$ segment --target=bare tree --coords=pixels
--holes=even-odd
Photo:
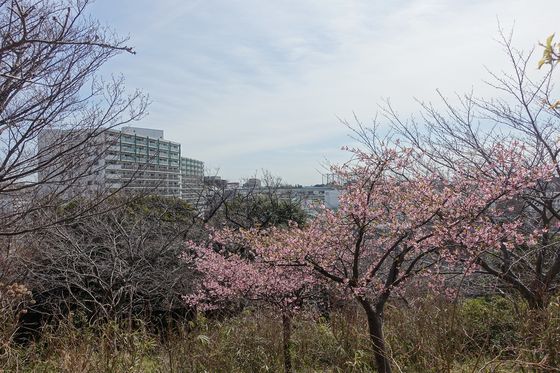
[[[10,279],[28,284],[38,303],[30,309],[28,318],[38,314],[60,316],[72,309],[80,310],[90,318],[90,322],[112,319],[129,319],[189,312],[181,298],[190,292],[196,273],[177,258],[181,255],[187,255],[184,244],[188,241],[203,242],[208,240],[209,227],[268,227],[306,218],[296,201],[283,201],[274,189],[280,185],[277,179],[266,177],[262,192],[250,187],[245,193],[232,196],[224,189],[203,188],[197,201],[203,201],[209,193],[216,204],[204,211],[202,206],[175,198],[152,196],[141,196],[132,200],[126,196],[112,196],[108,203],[119,207],[108,210],[102,205],[70,221],[30,232],[20,238],[21,244],[11,268]],[[49,213],[60,215],[73,215],[73,209],[82,211],[77,200]],[[39,326],[31,323],[32,328]]]
[[[294,195],[291,187],[283,184],[282,179],[274,176],[269,171],[263,171],[261,179],[254,178],[248,179],[252,181],[259,180],[259,184],[252,182],[245,183],[243,187],[236,190],[234,194],[229,198],[223,198],[222,217],[222,221],[234,228],[248,229],[258,227],[262,229],[268,228],[272,226],[288,225],[290,221],[298,223],[298,225],[303,226],[307,218],[306,214],[301,205],[301,200]]]
[[[103,320],[131,320],[138,317],[150,318],[187,311],[181,296],[189,293],[193,274],[178,258],[183,251],[186,238],[194,239],[203,232],[196,213],[189,204],[179,199],[151,196],[131,202],[127,200],[127,205],[98,215],[92,215],[78,219],[67,225],[58,225],[29,234],[26,244],[27,249],[21,251],[17,262],[21,278],[33,291],[37,300],[37,305],[31,308],[30,313],[39,312],[56,316],[64,315],[68,310],[81,311],[92,322]],[[122,204],[118,201],[114,201],[118,205]]]
[[[0,236],[9,237],[78,217],[96,206],[108,196],[102,193],[86,202],[82,200],[80,210],[73,211],[72,215],[54,215],[42,211],[58,207],[71,189],[81,185],[81,180],[99,171],[98,161],[103,151],[100,147],[109,129],[143,117],[148,100],[139,90],[129,94],[125,91],[123,77],[114,77],[106,81],[95,75],[100,67],[120,52],[135,53],[126,43],[127,39],[119,37],[86,15],[89,0],[0,0]],[[57,133],[56,141],[40,141]],[[42,217],[31,224],[28,217],[32,215]]]

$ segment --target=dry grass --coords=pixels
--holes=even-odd
[[[46,329],[41,340],[26,346],[4,345],[0,362],[2,371],[11,372],[282,372],[281,322],[278,316],[266,310],[246,310],[242,314],[222,320],[209,320],[201,317],[195,321],[186,322],[171,332],[166,341],[139,325],[134,330],[111,323],[98,327],[75,327],[73,322],[67,321]],[[396,372],[497,372],[554,372],[557,365],[560,342],[560,306],[555,302],[546,313],[537,316],[504,300],[470,300],[457,305],[441,300],[429,299],[406,306],[394,304],[388,309],[386,330]],[[351,307],[342,311],[334,312],[328,321],[311,314],[303,314],[295,319],[292,350],[296,372],[374,372],[363,316],[358,308]]]

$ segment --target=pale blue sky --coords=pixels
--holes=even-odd
[[[121,35],[129,35],[138,54],[118,56],[103,69],[103,74],[124,73],[129,87],[144,89],[151,97],[150,115],[136,125],[164,129],[166,138],[182,142],[184,155],[205,161],[210,170],[218,168],[223,177],[236,180],[266,168],[289,183],[314,184],[321,181],[320,171],[325,159],[336,162],[346,158],[340,147],[349,143],[348,131],[336,117],[351,119],[353,111],[365,122],[373,118],[382,99],[387,98],[405,115],[414,112],[414,97],[430,101],[438,88],[449,94],[474,89],[482,94],[488,91],[481,81],[487,77],[483,65],[497,71],[507,67],[507,63],[496,42],[498,16],[504,28],[510,28],[515,20],[515,45],[525,49],[532,48],[549,33],[559,30],[560,1],[481,0],[457,1],[413,0],[409,1],[265,0],[97,0],[90,9],[92,16],[111,26]]]

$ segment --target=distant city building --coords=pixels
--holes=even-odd
[[[228,182],[226,186],[226,188],[232,190],[236,190],[240,188],[240,183],[238,182]]]
[[[104,160],[106,164],[104,178],[100,181],[105,183],[105,187],[115,190],[123,188],[132,191],[142,191],[152,189],[156,195],[181,197],[181,184],[180,161],[181,147],[179,143],[163,139],[164,132],[160,130],[130,127],[126,127],[119,131],[109,131],[107,135],[111,144]]]
[[[228,180],[223,179],[219,176],[213,176],[205,176],[204,179],[204,184],[210,187],[218,188],[219,189],[225,189],[228,183]]]
[[[239,193],[244,194],[257,193],[267,194],[272,191],[281,200],[288,200],[299,203],[302,208],[309,216],[315,216],[320,205],[330,209],[337,209],[339,205],[339,198],[341,193],[340,189],[333,186],[320,185],[316,186],[281,186],[270,189],[267,187],[253,187],[252,185],[248,188],[246,182],[243,187],[239,189]]]
[[[204,162],[195,159],[184,157],[180,157],[180,164],[181,186],[181,197],[189,202],[198,204],[202,196],[204,173]]]
[[[342,191],[331,186],[305,186],[307,187],[292,188],[287,191],[291,194],[292,198],[300,202],[300,204],[305,211],[310,215],[315,215],[318,207],[323,206],[330,209],[337,209],[339,205],[339,197]]]
[[[261,187],[261,183],[260,179],[256,178],[249,178],[243,185],[244,188],[259,188]]]
[[[81,178],[74,189],[87,190],[102,189],[112,191],[121,190],[134,192],[147,191],[151,194],[172,197],[178,197],[191,201],[196,197],[197,191],[201,189],[204,173],[204,163],[190,158],[181,157],[181,143],[164,139],[164,134],[162,130],[133,127],[125,127],[120,130],[108,130],[96,137],[89,146],[90,158],[95,156],[94,170]],[[65,131],[55,130],[41,132],[38,141],[39,152],[44,147],[52,146],[53,142],[65,135]],[[51,183],[63,182],[68,179],[68,175],[62,174],[56,179],[51,179]],[[38,176],[40,182],[44,175],[40,172]],[[76,166],[74,172],[81,166]],[[47,168],[44,172],[50,172]]]

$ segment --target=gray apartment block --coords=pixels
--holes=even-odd
[[[80,179],[79,185],[82,190],[91,190],[100,189],[112,191],[121,190],[129,192],[141,192],[156,195],[171,197],[178,197],[193,201],[197,191],[201,188],[204,171],[204,163],[190,158],[181,157],[181,143],[164,139],[164,134],[162,130],[133,127],[125,127],[120,130],[107,130],[88,144],[90,154],[97,154],[97,158],[92,162],[94,170]],[[57,137],[60,133],[53,130],[42,133],[38,142],[40,152],[41,146],[52,146],[52,141],[56,141]],[[62,174],[61,180],[65,179]]]
[[[200,202],[201,202],[204,176],[204,162],[195,159],[184,157],[180,157],[181,188],[180,193],[182,198],[198,206]]]

